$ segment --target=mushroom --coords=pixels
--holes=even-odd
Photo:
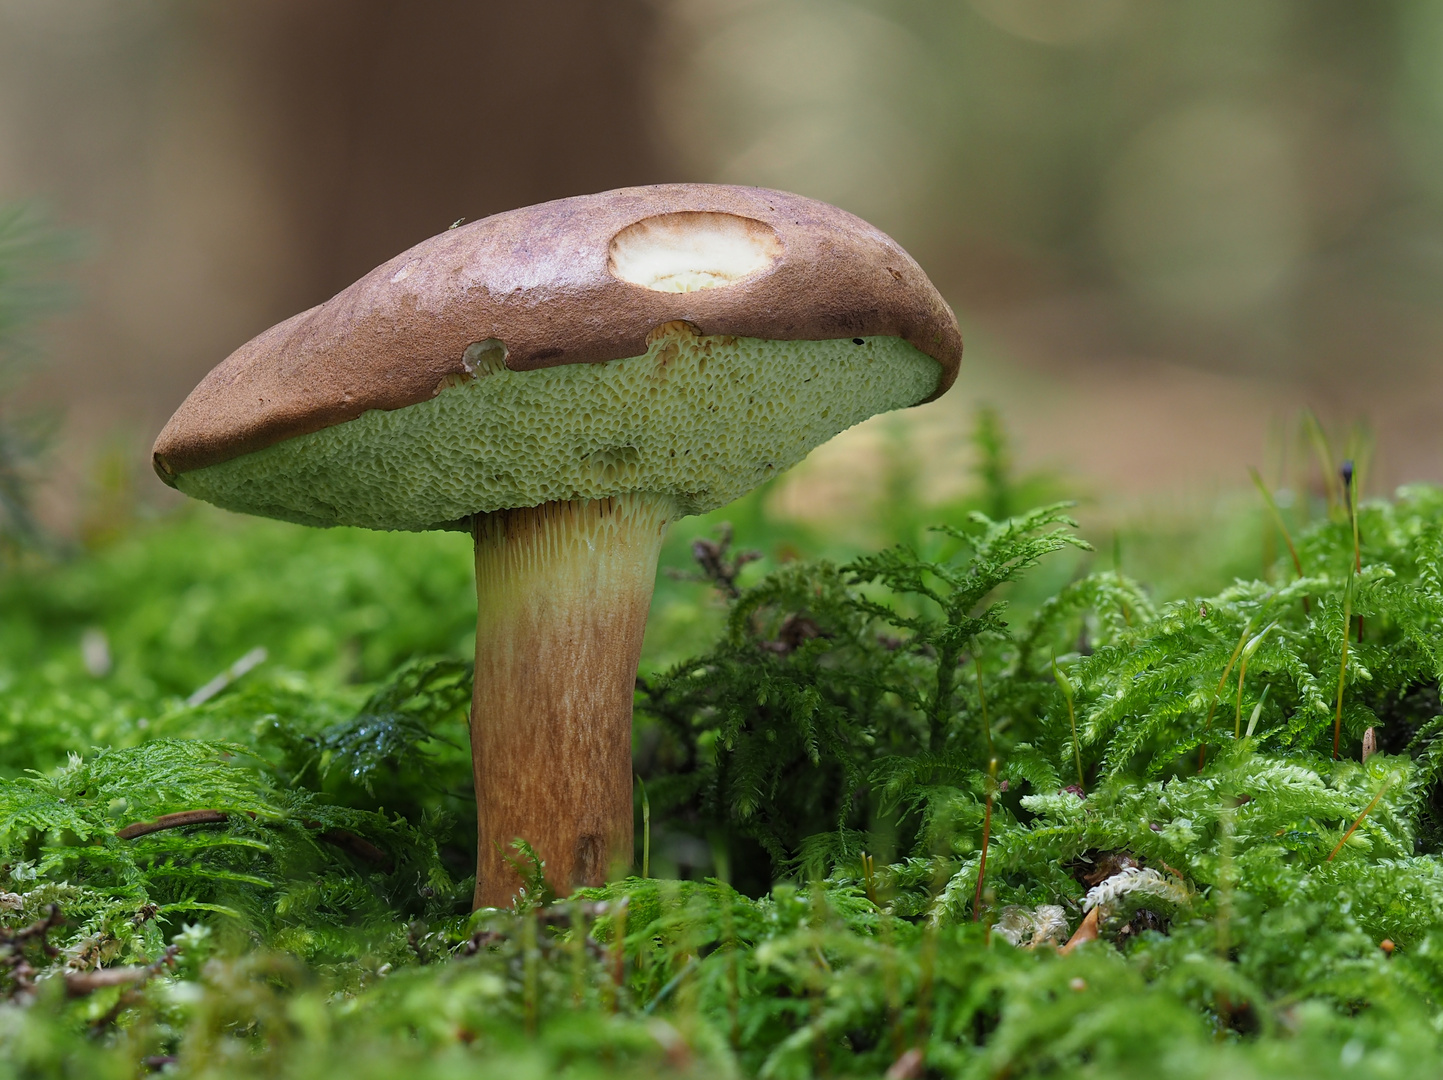
[[[679,184],[624,189],[517,209],[443,232],[387,262],[329,300],[258,335],[211,371],[178,409],[155,441],[154,466],[165,483],[224,508],[317,526],[352,525],[391,530],[457,529],[473,534],[479,611],[471,730],[478,814],[477,906],[505,904],[520,884],[507,850],[518,837],[534,846],[556,891],[597,884],[630,866],[633,842],[631,724],[636,671],[662,538],[671,521],[721,507],[802,459],[812,448],[875,413],[932,400],[954,382],[962,348],[955,317],[915,262],[888,236],[836,207],[782,192],[730,186]]]

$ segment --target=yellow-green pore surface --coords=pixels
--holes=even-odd
[[[646,354],[621,360],[515,372],[494,361],[480,363],[475,377],[441,389],[433,399],[394,411],[372,411],[350,421],[178,477],[180,491],[226,508],[311,525],[355,525],[378,529],[425,530],[459,522],[474,513],[645,491],[674,497],[681,514],[699,514],[726,504],[803,458],[812,448],[869,416],[922,401],[937,388],[940,364],[896,337],[789,342],[690,334],[683,326],[669,326],[655,334]]]

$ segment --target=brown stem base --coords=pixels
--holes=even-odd
[[[517,838],[529,842],[544,862],[547,882],[559,896],[629,869],[633,857],[631,721],[635,679],[661,542],[676,509],[670,499],[645,494],[555,504],[477,516],[475,525],[478,608],[477,662],[471,726],[478,812],[478,862],[474,906],[507,906],[523,883],[508,857]]]

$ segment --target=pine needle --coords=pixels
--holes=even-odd
[[[1330,863],[1351,837],[1364,820],[1380,801],[1391,785],[1391,779],[1384,783],[1378,792],[1355,820],[1331,852],[1325,861]]]

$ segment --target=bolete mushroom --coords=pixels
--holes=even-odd
[[[477,905],[504,905],[519,883],[506,851],[517,837],[532,843],[558,892],[603,881],[611,869],[630,866],[633,841],[631,723],[635,677],[660,547],[669,522],[720,507],[800,460],[815,446],[873,414],[934,399],[955,380],[962,344],[954,316],[916,263],[890,238],[847,212],[796,195],[751,188],[680,183],[618,190],[505,212],[425,239],[324,303],[261,333],[210,371],[156,439],[153,464],[165,483],[224,508],[317,526],[352,525],[391,530],[458,529],[473,534],[479,608],[472,735],[478,815]]]

